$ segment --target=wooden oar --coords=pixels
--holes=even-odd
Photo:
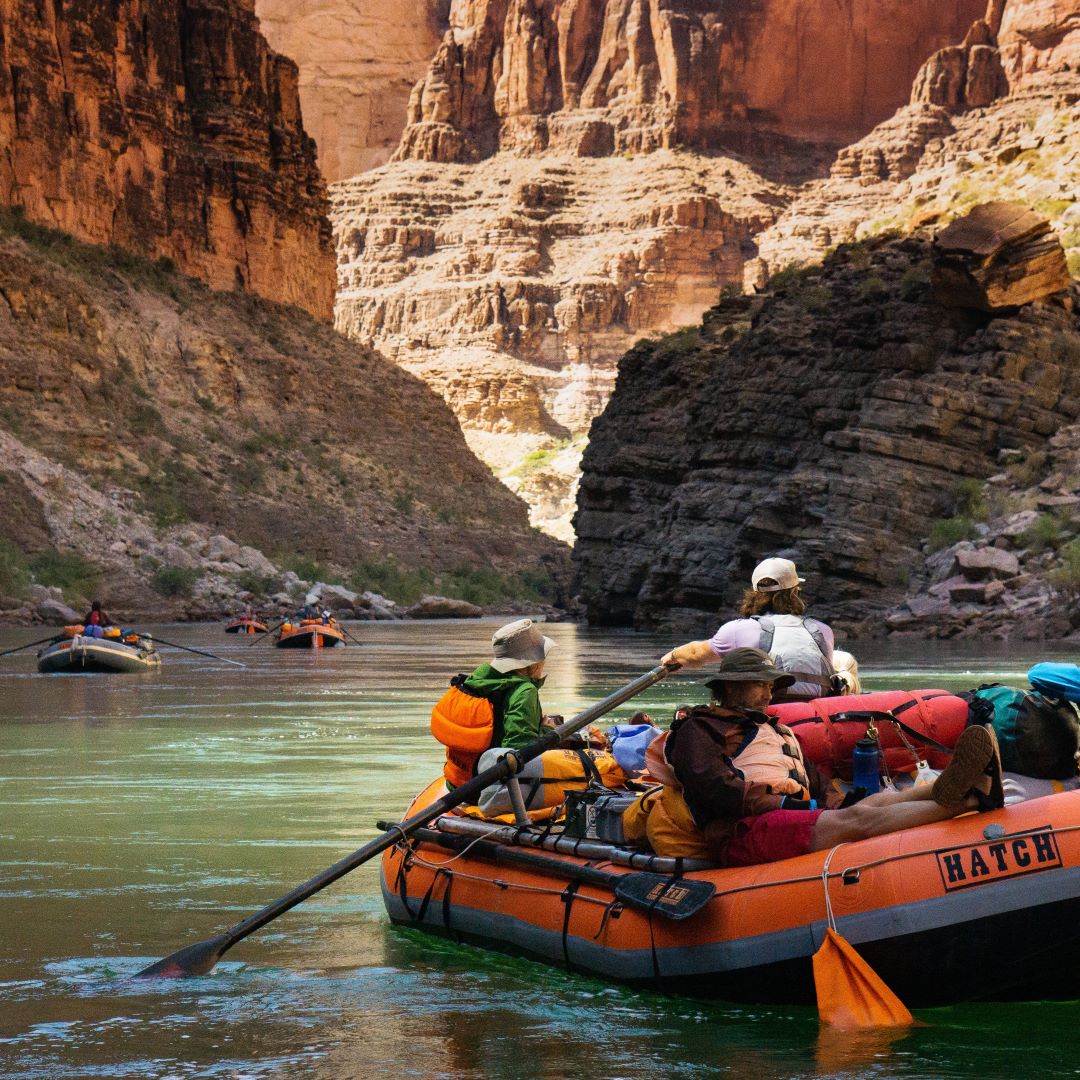
[[[139,976],[184,977],[208,973],[230,948],[277,917],[458,805],[474,802],[484,788],[518,773],[525,764],[548,750],[557,748],[562,740],[661,680],[670,670],[660,665],[518,751],[509,751],[495,764],[416,814],[402,822],[299,886],[283,897],[233,926],[218,936],[181,949],[139,972]]]
[[[150,640],[160,644],[186,651],[199,655],[204,656],[223,662],[246,668],[246,664],[224,658],[210,652],[196,649],[185,646],[157,637],[151,637]]]
[[[259,641],[275,631],[285,624],[289,620],[287,618],[280,621],[279,623],[263,632],[247,643],[249,647],[258,643]]]
[[[343,634],[356,644],[361,647],[364,643],[351,634],[347,629],[342,622],[339,621],[338,624]]]
[[[59,635],[53,634],[48,637],[35,641],[10,649],[0,652],[0,657],[24,650],[25,649],[48,642],[59,640],[64,635]]]
[[[611,890],[620,902],[675,920],[685,919],[699,912],[715,894],[715,885],[709,881],[681,878],[649,872],[617,874],[500,844],[419,827],[413,834],[424,842],[436,844],[451,851],[467,852],[474,857],[538,870],[565,879],[594,884]],[[378,827],[387,829],[395,826],[380,822]]]

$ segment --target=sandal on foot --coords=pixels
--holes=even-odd
[[[932,799],[943,807],[957,807],[962,806],[974,785],[984,773],[990,762],[994,760],[996,745],[993,735],[983,726],[973,725],[962,732],[955,746],[952,760],[934,783],[931,792]]]

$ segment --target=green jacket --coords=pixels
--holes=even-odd
[[[496,712],[495,745],[520,750],[538,737],[542,731],[542,712],[539,699],[539,690],[545,680],[528,678],[516,672],[501,673],[485,663],[470,674],[465,684],[471,690],[492,701]],[[502,726],[501,737],[499,731],[500,701]]]

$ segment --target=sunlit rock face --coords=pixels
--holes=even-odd
[[[398,156],[445,161],[475,161],[504,148],[532,154],[560,150],[593,156],[674,146],[712,148],[765,131],[838,144],[857,138],[907,99],[918,66],[935,50],[960,40],[973,20],[984,13],[984,0],[844,0],[840,3],[792,3],[786,0],[464,0],[451,6],[451,29],[409,105],[409,123]]]
[[[1005,70],[1012,88],[1021,87],[1041,73],[1069,68],[1074,71],[1080,70],[1080,10],[1074,0],[990,0],[991,19],[1000,10],[1000,24],[996,25]]]
[[[263,32],[273,48],[295,61],[299,68],[299,89],[305,128],[317,142],[319,167],[327,181],[341,180],[385,163],[395,148],[405,125],[407,104],[414,83],[424,74],[447,26],[449,0],[414,0],[404,3],[382,0],[315,0],[300,5],[293,0],[255,0]]]
[[[441,390],[457,414],[472,448],[533,506],[533,523],[569,539],[580,454],[614,383],[617,360],[636,340],[695,322],[723,288],[754,278],[755,234],[771,224],[805,177],[825,173],[836,147],[860,135],[907,101],[917,69],[935,50],[960,40],[984,7],[983,0],[942,4],[928,0],[849,0],[841,5],[672,0],[465,0],[451,4],[450,28],[410,99],[408,124],[392,164],[332,188],[339,265],[338,328],[370,342]]]
[[[270,50],[259,31],[250,0],[119,0],[109,5],[88,0],[60,5],[23,0],[0,0],[0,203],[21,207],[28,218],[92,242],[112,244],[151,257],[169,257],[183,270],[216,288],[247,290],[330,317],[333,297],[333,252],[324,187],[315,163],[314,147],[301,125],[295,64]]]

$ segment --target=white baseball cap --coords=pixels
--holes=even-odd
[[[805,579],[799,577],[794,563],[789,560],[775,557],[766,559],[757,565],[752,574],[752,588],[761,592],[776,592],[791,589],[803,583]],[[771,582],[773,583],[758,584],[762,582]]]

